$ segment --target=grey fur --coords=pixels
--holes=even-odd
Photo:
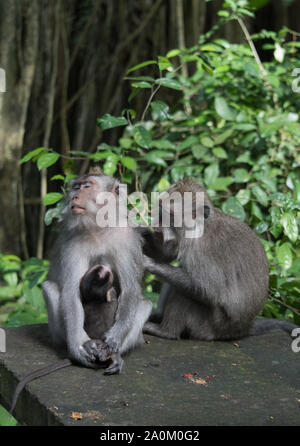
[[[97,193],[112,191],[118,186],[118,182],[112,177],[105,175],[86,175],[73,182],[73,186],[82,181],[94,181],[93,189],[87,189],[89,193],[88,203],[92,204],[85,215],[73,215],[71,208],[75,196],[83,197],[87,190],[75,189],[71,190],[67,199],[64,214],[63,228],[54,248],[48,279],[43,286],[44,295],[48,310],[50,331],[54,344],[58,346],[65,345],[71,359],[88,367],[95,367],[95,362],[90,350],[85,348],[86,343],[91,340],[84,328],[84,312],[80,297],[79,284],[80,279],[94,264],[109,264],[118,275],[121,290],[114,325],[104,334],[104,340],[108,353],[118,351],[122,354],[143,342],[142,328],[151,311],[152,303],[142,298],[141,285],[143,274],[143,258],[140,235],[130,227],[122,228],[101,228],[96,224],[95,215],[97,208],[95,197]]]
[[[167,247],[167,260],[178,258],[180,262],[179,268],[158,261],[166,263],[164,245],[159,242],[154,234],[146,234],[145,252],[154,258],[145,257],[144,263],[146,270],[157,275],[170,285],[164,286],[157,310],[145,325],[144,332],[162,337],[174,339],[185,337],[205,340],[236,339],[250,334],[254,335],[272,328],[284,328],[281,320],[274,324],[266,324],[263,319],[255,321],[256,317],[262,309],[268,293],[269,272],[267,258],[262,244],[247,224],[214,208],[204,188],[191,180],[184,180],[171,187],[170,192],[177,190],[182,193],[189,192],[205,191],[204,230],[202,237],[192,239],[184,238],[184,228],[173,228],[173,257],[170,251],[170,246]]]

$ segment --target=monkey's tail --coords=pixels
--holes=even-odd
[[[57,362],[40,369],[37,370],[27,375],[20,381],[15,390],[11,406],[9,412],[11,415],[13,411],[17,402],[19,396],[21,392],[26,385],[28,383],[32,381],[37,378],[44,376],[58,370],[69,366],[73,364],[72,363],[69,359],[64,359],[62,360]]]
[[[298,327],[294,324],[290,322],[276,319],[268,318],[258,318],[256,319],[255,319],[253,324],[250,330],[249,335],[252,336],[260,335],[273,330],[279,329],[283,330],[289,334],[291,336],[292,330]]]

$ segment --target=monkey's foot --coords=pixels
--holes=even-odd
[[[104,374],[105,375],[119,374],[121,372],[124,361],[123,360],[119,354],[115,355],[112,355],[111,360],[112,358],[112,363],[105,369]]]
[[[161,328],[159,324],[152,323],[150,322],[146,322],[143,327],[143,333],[148,334],[162,338],[169,339],[179,339],[179,336],[174,335],[169,333],[170,332],[165,331]]]

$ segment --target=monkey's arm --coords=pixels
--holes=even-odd
[[[167,264],[155,263],[153,260],[146,256],[144,256],[144,266],[147,271],[158,276],[161,279],[167,282],[174,287],[179,291],[184,294],[189,294],[192,298],[196,296],[195,300],[199,301],[199,295],[201,290],[197,290],[194,285],[194,281],[189,277],[186,271],[183,271],[181,267],[175,267],[171,265]],[[206,301],[202,303],[207,303]]]
[[[145,255],[154,259],[159,262],[169,262],[176,259],[178,251],[178,246],[176,240],[173,239],[166,242],[164,241],[163,232],[158,229],[154,231],[147,227],[140,227],[136,229],[142,235],[143,239],[143,251]]]
[[[115,270],[118,271],[118,275],[121,291],[118,300],[118,305],[114,325],[104,334],[104,340],[108,347],[108,352],[113,353],[122,350],[127,341],[132,329],[139,326],[139,317],[137,309],[142,298],[141,289],[141,282],[143,269],[142,254],[135,257],[135,254],[130,251],[130,246],[125,250],[124,245],[120,251],[119,256],[115,256]]]

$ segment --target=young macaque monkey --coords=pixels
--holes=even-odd
[[[185,179],[172,186],[167,192],[171,195],[175,192],[185,201],[185,192],[192,193],[192,206],[191,211],[193,215],[199,214],[195,221],[203,230],[203,234],[194,238],[186,238],[186,216],[183,214],[183,225],[177,228],[174,222],[182,209],[169,202],[167,207],[161,195],[160,206],[160,219],[167,210],[170,214],[170,227],[157,227],[154,232],[145,231],[145,269],[165,282],[159,301],[158,307],[144,327],[144,333],[171,339],[176,339],[184,337],[205,340],[215,340],[236,339],[249,335],[256,335],[275,328],[280,328],[290,333],[296,326],[291,323],[272,319],[256,318],[262,309],[268,294],[269,273],[267,257],[260,241],[247,224],[222,212],[214,207],[204,188],[194,181]],[[197,209],[196,196],[198,192],[203,194],[204,199]],[[180,267],[171,266],[167,263],[175,259],[179,260]]]
[[[105,265],[95,265],[87,271],[80,281],[80,292],[85,316],[84,323],[84,329],[90,337],[96,344],[96,348],[91,349],[91,354],[95,356],[95,360],[101,359],[102,355],[99,355],[99,350],[103,349],[102,337],[114,325],[118,302],[118,297],[120,292],[120,288],[117,276],[113,272],[109,266]],[[123,361],[119,352],[110,353],[108,360],[112,362],[109,368],[103,374],[111,374],[118,373],[122,370]]]

